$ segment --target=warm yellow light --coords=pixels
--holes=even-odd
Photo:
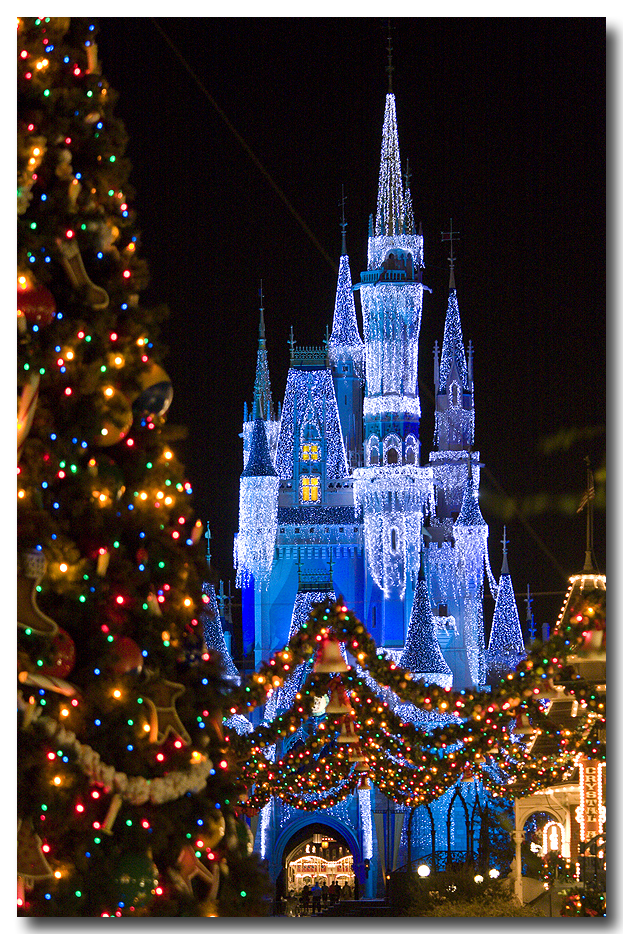
[[[62,778],[58,775],[53,778],[53,784],[56,786],[60,786],[62,783]]]
[[[191,598],[187,597],[184,600],[184,606],[189,607],[192,605],[192,601]]]
[[[151,727],[150,726],[147,722],[143,726],[143,731],[146,732],[150,732]]]
[[[156,498],[160,500],[161,500],[164,498],[164,494],[162,491],[158,491],[156,495]]]
[[[18,497],[19,499],[23,499],[25,496],[25,490],[21,489],[19,490],[18,491]]]
[[[60,712],[60,713],[62,717],[66,717],[69,716],[70,712],[68,708],[62,708]]]
[[[147,499],[147,493],[143,491],[139,494],[139,498],[144,501],[145,500]]]
[[[173,457],[173,453],[169,450],[164,451],[164,455],[165,459],[169,460]]]
[[[60,870],[56,870],[54,873],[54,877],[59,880],[62,876],[62,874]]]
[[[119,689],[115,689],[113,692],[113,697],[115,697],[117,699],[121,698],[122,694],[122,693]]]
[[[173,503],[173,499],[171,496],[167,496],[164,501],[165,503],[165,505],[170,505]]]
[[[59,570],[63,573],[67,572],[68,568],[68,565],[65,563],[61,563],[59,566]]]
[[[114,394],[114,388],[110,386],[106,386],[104,390],[104,395],[109,398]]]

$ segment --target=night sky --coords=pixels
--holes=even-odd
[[[605,340],[606,322],[605,21],[601,19],[400,18],[391,20],[393,78],[403,172],[408,158],[415,220],[423,224],[426,285],[420,342],[421,460],[426,464],[433,439],[433,343],[442,340],[448,290],[448,249],[440,231],[457,230],[456,281],[464,341],[473,340],[477,448],[482,456],[481,507],[488,524],[492,568],[499,573],[503,525],[507,526],[510,568],[523,620],[526,585],[536,594],[533,607],[537,624],[555,622],[569,575],[582,570],[587,514],[575,514],[586,483],[584,458],[588,455],[595,470],[595,552],[599,570],[605,573]],[[212,526],[212,565],[223,580],[234,580],[232,550],[237,521],[243,403],[252,403],[259,321],[259,284],[263,282],[268,355],[274,400],[283,400],[288,365],[290,325],[299,344],[319,345],[332,321],[341,238],[341,189],[346,193],[347,246],[354,283],[366,266],[368,215],[375,211],[387,74],[387,21],[379,18],[99,18],[101,70],[120,97],[115,112],[126,124],[142,249],[153,279],[144,302],[167,304],[171,314],[162,336],[170,351],[165,364],[175,390],[168,423],[188,426],[188,439],[177,446],[195,491],[197,514]]]

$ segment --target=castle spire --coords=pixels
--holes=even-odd
[[[486,523],[479,506],[478,498],[471,470],[471,453],[470,451],[468,463],[468,477],[466,483],[460,512],[455,522],[455,526],[465,527],[486,526]]]
[[[265,424],[261,417],[255,412],[255,416],[252,429],[249,448],[249,455],[241,477],[276,477],[277,475],[272,463],[267,438]]]
[[[388,91],[386,99],[383,129],[375,231],[375,236],[397,236],[403,232],[404,200],[394,94]]]
[[[503,559],[487,654],[488,671],[492,675],[499,675],[515,668],[521,658],[525,656],[524,644],[515,596],[508,565],[506,529],[505,527],[502,541],[503,549]]]
[[[268,365],[264,315],[264,296],[262,282],[259,289],[260,303],[260,315],[258,349],[254,390],[254,417],[271,421],[274,417],[274,410]]]
[[[342,254],[340,261],[331,336],[328,342],[328,354],[330,362],[335,366],[339,363],[346,363],[352,360],[357,376],[363,378],[364,345],[360,335],[357,321],[351,274],[348,257],[345,250],[345,233],[346,223],[344,215],[344,195],[342,201]]]
[[[450,241],[450,271],[449,294],[445,324],[440,367],[439,382],[440,389],[444,390],[454,365],[463,390],[469,389],[469,377],[465,353],[454,275],[455,256],[453,246],[454,242],[458,237],[458,233],[452,230],[452,219],[450,225],[450,231],[441,233],[442,242]]]

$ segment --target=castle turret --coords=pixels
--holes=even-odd
[[[267,440],[264,420],[258,417],[255,405],[249,448],[249,455],[240,479],[239,529],[234,546],[234,559],[237,572],[236,587],[250,586],[253,579],[260,588],[268,582],[272,566],[277,528],[277,514],[279,479],[272,463]]]
[[[430,457],[437,494],[437,514],[440,519],[449,518],[455,519],[461,506],[467,476],[468,460],[467,453],[473,449],[474,436],[473,349],[470,341],[467,360],[464,346],[455,279],[455,267],[454,243],[459,233],[453,230],[451,221],[449,232],[442,232],[442,241],[450,241],[450,275],[448,299],[440,361],[437,341],[434,350],[435,420],[434,442],[436,450],[431,452]],[[472,452],[472,468],[476,491],[479,485],[479,473],[478,452]]]
[[[424,569],[423,554],[422,556],[409,627],[403,652],[399,661],[400,666],[412,672],[416,678],[448,688],[452,686],[452,672],[442,654],[437,637]]]

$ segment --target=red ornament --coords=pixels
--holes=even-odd
[[[17,289],[17,308],[31,325],[37,324],[40,328],[50,324],[56,315],[56,303],[54,297],[47,287],[38,284],[24,290]]]
[[[123,636],[117,639],[113,645],[112,652],[114,658],[112,667],[115,674],[120,675],[133,671],[141,672],[143,665],[143,655],[138,645],[131,638]]]
[[[58,631],[51,641],[52,653],[52,660],[50,664],[39,667],[39,673],[46,675],[63,679],[70,673],[74,666],[76,657],[75,645],[73,641],[66,631],[59,627]]]

